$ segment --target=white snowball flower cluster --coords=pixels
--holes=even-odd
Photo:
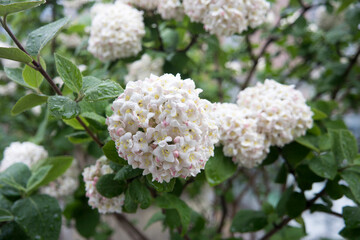
[[[58,198],[65,197],[74,193],[74,192],[77,188],[79,184],[78,177],[79,173],[79,169],[76,160],[73,160],[72,164],[63,175],[58,178],[54,181],[50,183],[46,186],[42,187],[40,190],[42,193],[47,194],[56,198]]]
[[[217,120],[218,126],[219,126],[220,142],[223,146],[223,151],[225,156],[233,157],[233,161],[242,166],[250,168],[260,164],[266,157],[269,152],[270,143],[264,134],[260,133],[258,130],[258,122],[251,110],[242,109],[235,104],[225,103],[216,103],[214,111],[214,116]]]
[[[82,42],[82,38],[76,33],[68,34],[60,33],[58,36],[58,38],[64,46],[68,47],[69,48],[75,48],[79,46]]]
[[[128,74],[125,77],[125,82],[127,83],[131,81],[141,80],[144,79],[152,74],[157,75],[161,75],[163,72],[162,68],[165,61],[161,58],[152,59],[148,54],[144,54],[141,58],[141,59],[132,63],[127,66],[128,70]]]
[[[184,9],[182,3],[178,0],[159,0],[159,2],[157,10],[159,14],[160,14],[162,18],[167,20],[172,19],[176,19],[174,20],[180,21],[183,19],[184,15]]]
[[[100,213],[111,213],[115,212],[120,213],[122,212],[122,207],[124,203],[125,198],[123,193],[119,196],[111,198],[105,198],[98,192],[96,188],[96,184],[99,178],[104,175],[113,173],[113,170],[109,167],[109,162],[106,157],[102,157],[96,161],[96,164],[88,167],[84,169],[83,173],[82,173],[85,184],[86,195],[89,199],[88,201],[89,205],[93,208],[97,208]]]
[[[312,127],[313,123],[312,116],[313,114],[310,107],[306,105],[305,99],[300,91],[296,90],[293,85],[289,86],[280,84],[273,80],[265,80],[265,84],[259,83],[255,87],[250,87],[239,93],[237,104],[242,108],[252,111],[258,119],[259,123],[258,124],[259,131],[267,135],[267,137],[272,145],[282,146],[290,142],[294,139],[305,134],[306,130]]]
[[[92,54],[101,60],[104,61],[114,60],[120,58],[124,58],[137,55],[141,51],[142,47],[141,42],[142,38],[145,34],[145,27],[143,21],[143,12],[140,11],[128,5],[121,2],[117,2],[114,4],[95,4],[92,10],[92,15],[93,15],[88,49]]]
[[[266,15],[271,5],[265,0],[192,0],[184,0],[183,2],[185,13],[189,16],[192,21],[203,23],[206,30],[212,34],[216,34],[218,36],[229,36],[236,33],[240,33],[248,29],[248,27],[256,27],[266,21]]]
[[[25,164],[30,167],[39,161],[48,157],[48,153],[43,147],[30,142],[13,142],[6,148],[5,148],[3,161],[2,159],[2,162],[1,160],[0,171],[3,171],[12,165],[12,164],[20,162]]]
[[[159,0],[122,0],[122,2],[128,3],[137,7],[147,10],[155,10],[158,6],[158,4]]]
[[[143,175],[151,173],[154,181],[163,182],[169,182],[171,178],[195,176],[203,169],[209,157],[213,155],[214,143],[218,141],[218,130],[214,121],[210,119],[208,111],[214,106],[206,100],[200,99],[198,95],[203,90],[195,88],[194,81],[190,79],[182,80],[179,74],[175,76],[170,74],[166,74],[160,77],[153,75],[146,79],[128,83],[125,90],[112,105],[113,115],[106,120],[111,138],[115,141],[119,156],[125,159],[134,168],[144,169]]]

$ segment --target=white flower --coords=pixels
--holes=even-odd
[[[162,69],[164,62],[165,61],[161,58],[152,59],[149,55],[145,54],[141,57],[141,59],[132,63],[127,66],[128,70],[128,74],[125,77],[125,82],[127,83],[131,81],[134,81],[144,79],[152,74],[156,75],[160,75],[163,73]]]
[[[46,186],[42,187],[40,190],[42,193],[47,194],[56,198],[66,197],[67,196],[72,195],[77,188],[79,184],[78,180],[79,170],[76,160],[74,159],[71,166],[70,166],[65,173],[54,181],[50,183]]]
[[[253,112],[259,121],[258,124],[259,131],[265,134],[272,145],[282,146],[290,142],[294,139],[305,134],[307,129],[311,128],[313,123],[312,116],[313,114],[309,106],[307,106],[304,98],[300,91],[294,89],[293,85],[289,86],[280,84],[273,80],[265,80],[265,84],[259,83],[255,87],[250,87],[239,93],[237,104],[242,108],[247,109]]]
[[[106,157],[102,157],[96,161],[96,164],[88,167],[84,169],[83,173],[82,173],[85,184],[86,195],[89,199],[88,204],[93,208],[97,208],[100,213],[114,213],[112,212],[121,213],[122,211],[122,207],[124,203],[124,194],[111,198],[106,198],[99,193],[96,188],[96,184],[100,177],[104,175],[113,173],[113,170],[109,167],[109,162]]]
[[[143,13],[128,5],[117,1],[115,4],[95,4],[92,11],[93,16],[90,34],[88,50],[95,56],[101,60],[104,61],[114,60],[120,58],[124,58],[137,55],[141,51],[142,47],[141,42],[142,38],[145,34],[145,29],[143,21]]]
[[[266,157],[269,152],[270,143],[266,138],[265,134],[258,132],[258,121],[251,111],[246,109],[242,109],[235,104],[225,103],[217,103],[215,106],[213,115],[217,121],[220,135],[220,142],[223,146],[224,156],[233,157],[233,161],[237,163],[241,166],[251,168],[260,164]]]
[[[122,2],[128,3],[143,9],[148,10],[155,10],[157,8],[159,0],[122,0]]]
[[[58,36],[58,38],[64,46],[68,47],[69,48],[77,48],[82,42],[82,38],[76,33],[68,34],[60,33]]]
[[[160,77],[153,75],[143,80],[128,83],[124,92],[114,102],[112,107],[114,114],[106,120],[111,138],[116,142],[116,147],[120,157],[124,158],[134,168],[144,169],[143,175],[151,173],[154,180],[161,182],[169,182],[171,178],[180,177],[196,176],[205,165],[209,157],[213,155],[214,144],[217,140],[217,128],[214,122],[209,117],[209,109],[213,106],[210,102],[200,99],[198,95],[202,90],[196,88],[192,79],[182,80],[179,74],[175,76],[170,74],[166,74]]]
[[[14,94],[16,92],[17,88],[17,84],[13,82],[9,82],[3,85],[0,85],[0,96],[10,96]]]
[[[178,0],[159,0],[159,2],[157,10],[163,19],[169,20],[170,19],[174,19],[178,21],[180,21],[183,19],[184,15],[184,11],[182,3]]]
[[[1,160],[0,171],[3,171],[12,165],[12,164],[20,162],[25,164],[30,167],[39,161],[48,157],[48,153],[43,147],[30,142],[22,142],[24,143],[17,142],[13,142],[6,148],[5,148],[3,161],[2,159],[2,162]]]
[[[266,0],[191,0],[185,0],[183,1],[185,12],[192,21],[203,23],[206,30],[212,34],[216,34],[218,36],[229,36],[236,33],[240,33],[248,29],[248,27],[256,27],[266,21],[266,15],[271,5]]]

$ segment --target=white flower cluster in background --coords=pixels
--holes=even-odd
[[[163,72],[162,68],[165,61],[161,58],[152,59],[148,54],[144,54],[141,58],[141,59],[132,63],[127,66],[128,72],[128,73],[125,77],[125,82],[127,83],[131,81],[142,80],[151,75],[152,74],[157,75],[161,75]]]
[[[182,80],[179,74],[175,76],[170,74],[166,74],[160,77],[153,75],[146,79],[128,83],[125,90],[112,105],[113,115],[106,120],[111,138],[115,141],[119,156],[125,159],[134,168],[144,169],[143,175],[151,173],[154,181],[163,182],[169,182],[171,178],[195,176],[203,169],[209,157],[213,156],[214,145],[218,140],[218,130],[216,124],[208,115],[213,106],[210,102],[199,98],[199,93],[203,90],[195,88],[194,81],[190,79]]]
[[[31,142],[13,142],[6,148],[5,148],[3,161],[2,159],[2,162],[1,160],[0,171],[3,171],[12,165],[12,164],[20,162],[25,164],[30,167],[39,161],[48,157],[48,153],[44,148],[44,147],[37,145]]]
[[[15,94],[15,93],[17,89],[17,84],[13,82],[7,82],[9,83],[1,84],[0,85],[0,96],[11,96],[11,95]]]
[[[124,193],[119,196],[111,198],[106,198],[99,193],[96,188],[96,184],[99,178],[104,175],[113,173],[113,171],[109,165],[109,161],[104,156],[96,161],[96,164],[88,167],[84,169],[83,173],[82,173],[85,184],[86,195],[89,199],[88,201],[89,205],[93,208],[97,208],[100,213],[111,213],[115,212],[120,213],[122,212],[122,207],[124,203]]]
[[[78,176],[80,172],[77,163],[75,159],[74,159],[71,166],[69,167],[65,173],[54,181],[49,183],[48,185],[41,188],[40,191],[45,194],[47,194],[56,198],[59,198],[68,196],[74,193],[74,192],[78,187],[79,185]]]
[[[178,0],[159,0],[159,2],[157,10],[159,14],[160,14],[162,18],[167,20],[174,19],[178,21],[180,21],[183,19],[184,15],[184,11],[182,3]]]
[[[233,161],[242,166],[250,168],[260,164],[266,157],[269,152],[270,144],[265,135],[258,131],[258,120],[250,110],[242,109],[235,104],[225,103],[219,103],[215,105],[214,113],[219,127],[220,143],[224,146],[223,151],[225,156],[233,157]]]
[[[123,2],[128,3],[137,7],[147,10],[155,10],[158,6],[158,4],[159,0],[120,0]]]
[[[307,129],[311,128],[313,124],[312,116],[313,114],[310,107],[306,105],[306,101],[301,92],[295,89],[293,85],[287,86],[276,82],[276,81],[267,79],[264,83],[257,83],[255,87],[250,87],[239,93],[237,104],[242,108],[252,111],[258,119],[259,123],[258,124],[259,131],[265,134],[270,141],[271,145],[282,146],[290,142],[296,138],[305,134]]]
[[[69,48],[77,48],[82,42],[82,38],[76,33],[68,34],[60,33],[57,38],[60,40],[63,45]]]
[[[203,23],[206,30],[212,34],[216,34],[218,36],[229,36],[236,33],[240,33],[248,29],[249,26],[253,28],[258,26],[266,21],[266,15],[270,8],[270,4],[265,0],[193,0],[184,0],[183,2],[185,14],[189,16],[192,21]]]
[[[137,55],[141,51],[142,47],[141,41],[143,36],[145,35],[145,27],[143,21],[143,12],[140,11],[122,2],[117,2],[114,4],[94,4],[92,11],[92,22],[91,26],[88,50],[95,56],[101,60],[104,61],[114,60],[120,58],[124,58]]]

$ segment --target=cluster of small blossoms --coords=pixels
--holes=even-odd
[[[115,212],[120,213],[122,212],[122,207],[124,203],[124,194],[111,198],[106,198],[99,193],[96,188],[96,184],[99,178],[104,175],[113,173],[113,171],[109,165],[109,162],[104,156],[96,161],[96,164],[89,167],[85,168],[82,174],[85,184],[86,196],[89,198],[88,203],[92,208],[97,208],[100,213],[111,213]]]
[[[0,84],[0,96],[10,96],[14,94],[16,92],[17,88],[17,84],[13,82],[9,82],[5,84],[4,85]]]
[[[219,135],[220,142],[223,146],[223,151],[225,156],[233,157],[233,161],[237,163],[241,166],[251,168],[261,163],[266,157],[269,152],[270,143],[264,134],[260,133],[258,130],[258,122],[251,110],[242,109],[235,104],[225,103],[216,103],[214,111],[214,117],[216,118],[219,129]]]
[[[95,56],[101,60],[104,61],[114,60],[120,58],[124,58],[137,55],[141,51],[142,47],[141,41],[143,36],[145,35],[145,27],[143,21],[143,12],[140,11],[128,5],[121,2],[117,2],[113,4],[104,4],[100,3],[94,5],[91,11],[92,19],[88,50]]]
[[[141,59],[132,63],[127,66],[128,70],[128,74],[125,77],[125,82],[127,83],[131,81],[134,81],[144,79],[152,74],[157,75],[161,75],[163,72],[162,68],[165,61],[161,58],[152,59],[148,54],[144,54],[141,58]]]
[[[134,168],[144,169],[143,175],[151,173],[154,181],[163,182],[169,182],[171,178],[195,176],[203,169],[208,159],[213,155],[214,145],[218,140],[218,129],[215,123],[209,116],[209,112],[213,107],[211,103],[206,100],[200,99],[198,95],[202,90],[195,88],[194,81],[190,79],[182,80],[179,74],[175,76],[170,74],[166,74],[160,77],[153,75],[146,79],[128,83],[125,90],[112,105],[113,115],[106,120],[111,138],[115,141],[119,156],[127,160],[129,164]]]
[[[3,171],[12,165],[12,164],[20,162],[25,164],[30,167],[39,161],[48,157],[48,153],[43,147],[30,142],[13,142],[6,148],[5,148],[3,160],[1,161],[0,170],[1,171]]]
[[[172,19],[176,19],[174,20],[180,21],[183,19],[184,15],[184,9],[182,4],[181,1],[177,0],[159,0],[159,2],[157,10],[159,14],[160,14],[162,18],[167,20]]]
[[[158,6],[158,4],[159,0],[122,0],[123,2],[128,3],[137,7],[147,10],[155,10]]]
[[[45,194],[47,194],[56,198],[59,198],[68,196],[74,193],[74,192],[77,188],[79,184],[78,180],[79,170],[77,163],[74,159],[69,169],[61,176],[54,181],[50,183],[46,186],[41,188],[40,191]]]
[[[310,107],[306,105],[306,101],[301,92],[295,89],[293,85],[289,86],[280,84],[273,80],[265,80],[264,84],[260,83],[253,87],[250,87],[239,93],[237,104],[243,109],[251,110],[258,120],[258,124],[259,132],[265,133],[271,144],[271,145],[282,146],[290,142],[294,139],[305,134],[307,129],[311,128],[313,124],[312,116],[313,114]]]
[[[212,34],[216,34],[218,36],[229,36],[236,33],[240,33],[248,29],[249,26],[254,28],[265,22],[267,13],[270,8],[270,4],[265,0],[184,0],[183,2],[185,14],[189,16],[192,21],[203,23],[206,30]]]

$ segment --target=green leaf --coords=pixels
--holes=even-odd
[[[31,93],[31,94],[24,96],[18,100],[11,110],[11,114],[13,115],[17,115],[25,111],[34,107],[42,104],[46,102],[48,98],[47,96],[34,94],[35,93]]]
[[[27,65],[26,65],[22,73],[22,76],[25,82],[30,86],[36,89],[38,89],[40,86],[43,80],[43,78],[42,74],[38,71],[34,69]],[[43,59],[41,58],[40,62],[42,67],[46,70],[46,65]]]
[[[77,130],[84,130],[84,127],[77,121],[78,120],[74,118],[72,119],[63,119],[63,122],[68,125]],[[89,123],[84,118],[80,116],[81,120],[85,123],[86,126],[89,126]]]
[[[320,150],[315,146],[314,141],[315,140],[316,142],[317,138],[313,136],[304,136],[302,137],[296,138],[296,140],[295,141],[300,144],[308,148],[317,152],[320,152]]]
[[[356,2],[356,0],[343,0],[340,6],[337,10],[338,15],[340,13],[349,7],[351,4]]]
[[[285,226],[285,227],[272,236],[270,240],[300,240],[304,238],[306,236],[306,232],[302,228],[287,226]]]
[[[179,198],[174,195],[168,193],[161,196],[156,199],[156,203],[160,208],[167,209],[175,209],[178,213],[180,217],[180,221],[182,225],[182,236],[186,233],[190,223],[192,210],[191,209],[186,203]]]
[[[289,217],[294,218],[295,218],[301,215],[301,213],[305,210],[306,206],[306,199],[303,193],[296,192],[292,192],[289,197],[286,204],[286,210]]]
[[[237,212],[234,218],[230,229],[232,233],[233,232],[239,232],[243,233],[248,232],[254,232],[259,230],[263,228],[267,225],[267,217],[265,213],[261,211],[247,210],[242,210],[238,212]]]
[[[292,143],[286,145],[282,150],[282,155],[290,164],[293,168],[295,168],[303,161],[310,151],[308,147],[303,146],[303,145],[296,142],[292,142]]]
[[[0,222],[6,222],[11,221],[15,218],[14,217],[8,210],[0,208]]]
[[[112,141],[107,142],[102,149],[104,154],[109,160],[123,165],[127,165],[127,161],[121,158],[116,150],[115,146],[115,142],[111,140]]]
[[[131,197],[135,202],[140,204],[140,208],[145,209],[149,207],[151,203],[151,194],[148,188],[143,184],[138,180],[140,179],[134,179],[129,185],[129,192]]]
[[[174,188],[176,180],[175,178],[171,179],[168,183],[164,181],[165,182],[160,183],[156,181],[152,181],[152,177],[151,174],[148,174],[146,177],[148,184],[153,187],[156,191],[161,192],[172,192]]]
[[[310,160],[309,161],[309,166],[311,170],[319,176],[333,180],[335,177],[337,173],[337,164],[334,156],[332,152],[327,152],[329,153],[323,154]]]
[[[63,18],[53,22],[52,22],[33,31],[29,34],[27,40],[26,45],[26,49],[30,55],[35,56],[39,54],[42,49],[55,35],[62,27],[66,25],[69,20],[68,18]]]
[[[137,177],[137,176],[142,175],[143,170],[141,169],[135,168],[137,169],[133,169],[131,165],[125,165],[127,166],[123,166],[116,174],[114,179],[116,180],[120,180],[121,181]]]
[[[223,154],[221,147],[216,147],[214,151],[215,154],[214,157],[211,157],[206,164],[205,169],[206,178],[210,186],[215,186],[223,182],[227,179],[231,177],[236,171],[237,167],[232,161],[230,157],[225,157]]]
[[[42,180],[40,185],[45,185],[55,180],[64,173],[65,173],[67,169],[71,166],[73,159],[73,157],[63,156],[59,156],[57,157],[51,157],[40,161],[35,165],[32,167],[32,171],[35,172],[39,171],[40,168],[44,166],[52,166],[51,170],[48,173],[44,179]]]
[[[339,180],[337,177],[336,179],[332,181],[328,181],[326,185],[326,192],[330,198],[334,199],[335,200],[339,199],[344,196],[344,193],[343,186],[339,184]]]
[[[315,108],[311,108],[311,109],[314,114],[312,118],[314,119],[312,120],[319,120],[324,119],[328,117],[327,114]]]
[[[283,216],[287,211],[287,204],[291,195],[293,191],[293,187],[291,186],[285,190],[281,196],[281,197],[276,207],[276,210],[279,216]]]
[[[22,77],[22,69],[18,68],[4,68],[4,70],[8,78],[13,81],[20,85],[21,85],[28,88],[33,88],[30,86],[26,83],[25,82]]]
[[[329,129],[329,133],[332,144],[332,150],[336,159],[338,164],[340,164],[345,160],[346,160],[351,163],[354,161],[357,156],[358,152],[358,148],[356,139],[353,135],[349,130],[340,129],[340,130]]]
[[[109,80],[105,81],[101,81],[100,83],[88,88],[87,89],[84,93],[85,95],[85,100],[91,102],[103,100],[108,99],[112,99],[117,97],[124,91],[122,87],[117,83],[113,81]]]
[[[50,112],[50,114],[56,117],[56,118],[71,119],[79,115],[80,113],[80,108],[78,104],[76,102],[69,98],[64,96],[52,96],[48,98],[48,108]]]
[[[79,93],[81,92],[82,86],[82,76],[80,71],[75,64],[74,64],[69,60],[68,59],[57,54],[55,54],[55,61],[57,70],[60,76],[66,85],[68,87],[73,91]]]
[[[153,224],[153,223],[164,220],[165,219],[165,215],[160,211],[160,212],[155,213],[149,220],[145,226],[144,229],[145,230]]]
[[[43,0],[39,1],[32,1],[22,2],[18,2],[7,4],[0,4],[0,16],[3,16],[17,12],[24,11],[24,10],[39,6],[40,5],[46,2],[44,1],[46,0]]]
[[[108,174],[101,176],[100,179],[99,179],[96,184],[96,188],[101,195],[107,198],[112,198],[118,196],[122,193],[123,193],[126,187],[126,182],[122,181],[118,181],[114,180],[115,174]]]
[[[90,119],[95,121],[101,124],[102,125],[106,125],[106,118],[94,112],[85,112],[81,114],[82,117]]]
[[[352,240],[360,240],[360,228],[355,228],[355,229],[344,227],[346,228],[344,228],[338,233],[342,236],[347,239]]]
[[[125,193],[125,198],[124,203],[123,210],[128,213],[135,213],[137,209],[138,204],[137,204],[131,196],[130,194],[130,190],[128,187]]]
[[[81,131],[79,132],[75,132],[68,135],[66,135],[66,136],[70,142],[76,144],[90,142],[92,141],[91,136],[90,138],[86,131]]]
[[[74,215],[76,230],[84,237],[88,239],[93,236],[96,233],[97,227],[100,221],[100,214],[99,214],[97,209],[92,209],[87,203],[81,202],[80,201],[81,206],[78,210],[77,208]]]
[[[43,166],[39,168],[34,172],[30,178],[27,183],[26,191],[28,194],[40,187],[49,173],[52,167],[53,166],[46,165],[48,166]]]
[[[358,207],[353,207],[347,206],[343,208],[343,215],[346,227],[349,228],[359,228],[360,226],[360,208]]]
[[[344,170],[341,174],[342,178],[347,182],[350,189],[355,198],[359,203],[360,201],[360,173],[350,170]]]
[[[16,201],[12,207],[11,211],[15,217],[15,222],[19,224],[23,229],[32,239],[57,240],[59,237],[61,225],[61,210],[56,199],[51,197],[47,195],[36,195]]]
[[[8,59],[13,60],[19,62],[28,63],[32,62],[33,59],[25,53],[19,49],[14,47],[0,47],[0,58]],[[0,11],[1,13],[1,9]]]
[[[1,192],[6,196],[15,196],[19,195],[19,192],[24,192],[27,182],[31,175],[31,172],[27,165],[26,165],[22,163],[15,163],[9,167],[3,172],[1,173],[0,178],[0,184],[3,184],[2,188],[0,188]]]

